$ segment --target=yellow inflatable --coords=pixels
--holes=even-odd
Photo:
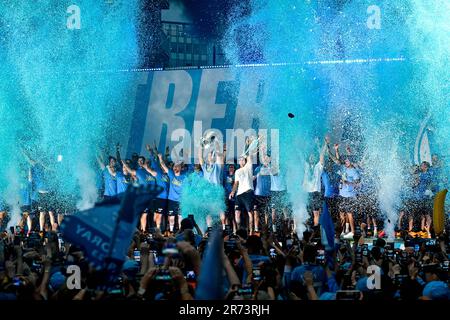
[[[445,211],[444,207],[446,195],[448,191],[449,190],[445,189],[439,192],[438,192],[434,200],[433,213],[433,224],[436,235],[442,234],[444,230],[445,226]]]

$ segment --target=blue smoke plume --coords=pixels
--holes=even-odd
[[[85,208],[91,205],[96,199],[95,176],[95,154],[99,148],[113,141],[120,132],[121,124],[118,115],[131,113],[123,94],[129,89],[131,77],[126,74],[111,71],[136,66],[137,59],[136,23],[139,17],[137,1],[127,1],[126,5],[116,2],[110,4],[103,1],[79,0],[75,9],[70,1],[52,1],[36,4],[30,1],[15,1],[5,0],[0,5],[2,15],[0,19],[2,67],[10,72],[0,74],[0,84],[3,90],[0,99],[2,121],[11,121],[2,129],[8,139],[1,142],[0,153],[9,155],[1,158],[1,167],[16,168],[18,163],[23,162],[20,158],[22,149],[34,160],[40,162],[47,168],[47,181],[51,189],[58,190],[61,196],[69,195],[79,199],[78,207]],[[8,180],[5,175],[0,174],[0,191],[4,190]]]
[[[196,218],[196,220],[200,227],[204,224],[207,216],[218,217],[219,214],[225,211],[224,193],[224,189],[220,186],[212,184],[197,174],[193,173],[188,176],[183,182],[183,190],[180,205],[183,218],[192,213]]]
[[[275,67],[255,69],[255,79],[263,73],[268,80],[260,114],[266,127],[280,129],[280,164],[289,173],[287,184],[301,232],[301,225],[308,217],[305,208],[305,196],[301,187],[303,163],[314,147],[314,138],[330,131],[333,141],[349,146],[364,169],[364,173],[373,178],[381,210],[385,217],[389,235],[393,237],[393,226],[397,219],[404,179],[404,173],[413,160],[414,144],[421,121],[429,115],[437,139],[432,148],[448,159],[450,129],[449,82],[450,4],[446,1],[411,0],[407,1],[386,1],[374,8],[372,1],[309,1],[297,0],[275,1],[256,1],[251,1],[249,15],[247,6],[236,7],[230,19],[230,26],[224,40],[227,56],[231,63],[253,62],[280,63]],[[287,113],[294,113],[296,118],[288,118]],[[376,23],[377,12],[380,24]]]

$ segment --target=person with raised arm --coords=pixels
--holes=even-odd
[[[331,152],[330,147],[330,138],[328,134],[325,137],[326,150],[326,154],[324,166],[321,178],[323,187],[323,193],[324,199],[329,209],[331,215],[335,220],[338,216],[338,210],[337,208],[338,204],[339,184],[340,178],[337,173],[341,164],[339,163]]]
[[[327,150],[327,145],[325,142],[320,151],[319,158],[317,160],[317,156],[313,154],[310,155],[307,163],[305,163],[304,174],[303,186],[304,190],[308,193],[308,204],[307,206],[309,211],[312,212],[313,220],[313,226],[317,227],[319,224],[320,211],[322,207],[321,177],[323,172],[324,165],[325,159],[325,154]]]
[[[175,217],[178,217],[178,221],[179,229],[181,226],[181,221],[182,219],[180,209],[180,204],[181,196],[183,188],[183,182],[186,178],[186,174],[182,172],[182,162],[178,162],[174,164],[173,169],[168,168],[163,158],[162,154],[158,154],[158,158],[163,172],[167,174],[169,179],[168,207],[169,225],[169,230],[172,234],[174,232],[175,222]]]
[[[147,150],[150,154],[150,162],[152,167],[156,173],[156,184],[163,189],[160,194],[157,195],[156,199],[154,199],[152,208],[154,216],[154,222],[157,228],[161,231],[161,225],[163,221],[163,217],[167,217],[167,213],[169,186],[169,179],[166,173],[163,172],[159,163],[155,163],[158,161],[158,156],[157,152],[156,145],[154,150],[149,144],[145,146]]]
[[[231,192],[228,199],[232,199],[236,195],[236,201],[235,220],[238,229],[241,223],[241,212],[245,210],[249,217],[248,226],[250,234],[253,232],[253,204],[254,198],[253,175],[253,166],[252,158],[253,154],[249,153],[245,156],[241,156],[238,161],[239,161],[240,168],[235,172],[235,181]]]
[[[127,160],[123,161],[121,157],[120,150],[120,144],[117,144],[116,149],[116,155],[117,161],[121,166],[116,172],[117,195],[119,195],[125,192],[130,184],[132,183],[133,179],[133,175],[132,170],[129,170],[130,168],[131,161]]]
[[[39,215],[39,230],[43,238],[44,234],[44,230],[46,217],[47,213],[50,221],[50,229],[53,230],[57,227],[57,221],[54,214],[55,210],[55,202],[56,194],[50,187],[50,173],[51,169],[41,161],[36,160],[31,158],[27,152],[22,148],[22,153],[29,164],[31,168],[31,173],[32,187],[37,193],[37,204]]]
[[[211,184],[223,186],[224,164],[224,154],[218,141],[214,139],[212,150],[208,151],[206,163],[203,157],[204,152],[204,148],[202,143],[200,143],[200,147],[198,149],[198,153],[199,163],[201,167],[202,171],[202,177]],[[222,224],[224,230],[226,221],[224,212],[220,212],[220,217]]]
[[[270,180],[271,182],[269,163],[270,165],[270,157],[267,155],[262,155],[262,163],[254,170],[254,180],[256,180],[254,210],[255,232],[259,232],[259,224],[260,217],[265,217],[265,224],[269,223],[268,222],[268,217],[270,197]]]
[[[115,157],[109,155],[108,159],[108,163],[106,166],[99,161],[99,164],[103,172],[104,190],[103,196],[104,200],[108,200],[117,196],[117,161]]]
[[[346,156],[343,162],[344,164],[340,170],[341,181],[340,185],[339,194],[340,198],[339,211],[341,223],[344,229],[343,234],[344,239],[352,239],[355,232],[354,212],[355,214],[357,207],[357,201],[356,197],[357,191],[356,187],[359,183],[360,179],[359,173],[356,169],[351,161],[349,156]],[[338,149],[336,147],[336,158],[341,161]]]
[[[131,168],[125,161],[121,161],[123,166],[127,172],[135,176],[139,185],[146,186],[152,185],[156,183],[156,175],[157,175],[156,171],[149,167],[148,161],[141,155],[138,160],[138,168],[135,170]],[[142,212],[140,220],[140,231],[143,233],[147,232],[147,225],[148,213],[151,213],[152,203],[149,203],[146,209]]]
[[[218,185],[222,185],[224,166],[224,155],[220,148],[218,141],[214,141],[214,150],[209,151],[207,155],[207,159],[206,163],[203,157],[204,149],[202,145],[198,148],[198,153],[199,163],[203,171],[203,178],[209,182]]]

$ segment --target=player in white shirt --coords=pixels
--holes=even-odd
[[[239,158],[239,163],[240,167],[235,173],[235,180],[232,191],[229,196],[230,200],[236,193],[236,203],[235,218],[237,227],[239,228],[241,220],[241,211],[245,210],[249,216],[249,229],[250,235],[253,231],[253,203],[254,199],[253,178],[253,172],[251,155],[249,155],[245,158],[243,157]]]

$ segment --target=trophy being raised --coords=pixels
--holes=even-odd
[[[258,150],[259,145],[261,138],[261,137],[255,138],[257,137],[251,136],[250,136],[246,138],[246,146],[245,150],[241,156],[241,157],[245,158],[256,153]]]
[[[209,149],[213,147],[214,147],[216,138],[214,134],[214,131],[208,131],[200,140],[201,147],[205,149]]]

